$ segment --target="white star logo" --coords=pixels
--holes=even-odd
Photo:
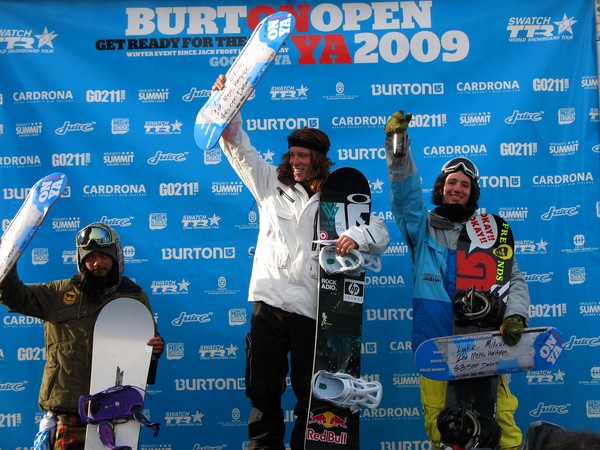
[[[188,288],[191,283],[183,279],[182,282],[178,283],[178,285],[181,291],[188,291]]]
[[[230,344],[230,345],[227,349],[226,347],[227,352],[227,356],[236,356],[236,353],[238,349],[238,347],[233,345],[234,344]]]
[[[272,162],[274,157],[275,153],[270,150],[266,150],[268,151],[264,153],[264,160],[270,162]]]
[[[540,251],[546,252],[546,247],[548,244],[548,242],[543,240],[540,240],[537,244],[536,242],[537,248],[537,250]]]
[[[198,412],[200,411],[196,411],[196,413],[192,415],[193,419],[194,422],[198,422],[202,423],[202,419],[204,415],[205,414]]]
[[[558,370],[556,374],[555,375],[555,381],[564,381],[564,378],[565,372]]]
[[[384,183],[384,181],[383,181],[378,178],[375,182],[372,182],[373,190],[377,191],[381,191]]]
[[[177,120],[175,122],[171,124],[172,128],[173,133],[174,132],[178,131],[181,132],[181,128],[183,124]]]
[[[301,87],[297,89],[298,96],[302,96],[306,97],[307,95],[307,90],[308,92],[309,88],[303,85],[302,84]]]
[[[217,215],[213,213],[213,216],[209,218],[210,222],[210,226],[216,225],[217,226],[219,225],[220,217],[221,216],[215,216]]]
[[[577,22],[574,18],[568,18],[566,14],[565,15],[564,13],[563,18],[560,22],[554,22],[558,27],[558,33],[561,34],[567,31],[572,35],[573,35],[573,31],[571,27]]]
[[[53,31],[54,32],[48,32],[47,27],[44,28],[44,33],[40,35],[35,35],[35,37],[39,39],[38,45],[38,49],[46,45],[50,47],[50,48],[54,48],[53,45],[52,41],[55,37],[59,36]]]

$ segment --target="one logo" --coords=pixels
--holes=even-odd
[[[327,218],[331,219],[335,218],[337,213],[339,210],[339,205],[336,203],[327,202],[323,202],[321,206],[322,209]]]
[[[62,302],[65,306],[69,306],[73,305],[76,301],[77,297],[77,295],[75,291],[70,290],[70,291],[65,292],[63,295]]]
[[[493,254],[500,259],[505,260],[510,260],[513,256],[513,250],[511,246],[507,244],[501,244],[500,246],[493,250]]]

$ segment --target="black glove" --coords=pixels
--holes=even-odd
[[[518,315],[513,315],[505,318],[500,328],[500,332],[501,332],[504,343],[510,346],[516,345],[519,341],[522,335],[525,324],[525,319]]]

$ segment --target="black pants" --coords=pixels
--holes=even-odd
[[[294,410],[296,421],[292,431],[290,444],[292,450],[303,450],[310,394],[314,352],[315,320],[301,315],[286,312],[261,302],[254,302],[250,331],[247,336],[246,351],[246,395],[250,398],[252,409],[248,422],[250,445],[249,450],[285,450],[284,438],[285,434],[284,414],[281,405],[281,397],[286,388],[286,377],[290,368],[291,385],[297,400]]]

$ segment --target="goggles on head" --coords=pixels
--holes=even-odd
[[[101,227],[94,226],[85,228],[78,233],[76,237],[76,244],[78,248],[88,249],[92,243],[92,242],[99,247],[106,247],[114,244],[114,237],[112,231]]]
[[[442,173],[445,174],[452,173],[461,170],[474,180],[478,180],[479,176],[478,170],[474,164],[468,159],[463,157],[459,157],[451,160],[446,163],[442,168]]]

